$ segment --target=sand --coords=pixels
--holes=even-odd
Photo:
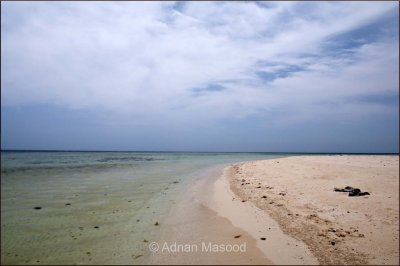
[[[225,264],[232,265],[237,264],[270,265],[273,263],[265,257],[262,251],[256,246],[257,242],[250,234],[243,229],[236,226],[228,219],[220,215],[208,205],[209,200],[213,198],[213,184],[222,174],[223,167],[219,166],[203,172],[193,184],[188,187],[187,191],[178,197],[168,216],[160,226],[161,231],[158,239],[154,240],[158,248],[149,259],[145,260],[138,259],[138,263],[156,265],[160,264],[175,265],[191,265],[195,264],[208,265]],[[207,245],[210,243],[220,245],[238,245],[246,248],[235,252],[211,251],[202,247],[203,243]],[[187,245],[195,247],[187,250],[182,250],[163,249],[164,245],[172,246]]]
[[[266,258],[272,262],[269,264],[286,265],[314,265],[318,264],[318,260],[313,255],[307,246],[302,242],[284,233],[277,222],[261,209],[256,206],[250,201],[243,201],[232,192],[226,173],[222,178],[218,179],[214,184],[214,195],[209,202],[208,206],[217,212],[220,216],[228,218],[234,226],[241,228],[250,234],[257,242],[256,248],[260,249]]]
[[[272,263],[279,264],[399,264],[399,156],[361,156],[351,155],[341,156],[334,156],[296,156],[279,159],[238,163],[224,169],[224,174],[214,184],[214,195],[207,205],[218,213],[217,214],[230,220],[233,225],[249,233],[257,242],[257,246]],[[370,196],[351,197],[345,192],[334,192],[334,187],[344,187],[347,186],[356,187],[369,192]]]

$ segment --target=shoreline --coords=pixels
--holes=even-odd
[[[251,154],[238,156],[231,154],[224,155],[184,154],[101,154],[60,154],[45,153],[38,157],[35,153],[8,154],[2,161],[12,170],[2,174],[2,241],[1,258],[2,264],[56,264],[60,263],[75,264],[98,264],[102,262],[117,264],[158,264],[151,262],[154,254],[148,247],[151,243],[159,240],[165,230],[174,229],[177,233],[166,239],[176,242],[198,243],[206,236],[205,243],[212,240],[217,244],[246,242],[249,249],[249,256],[244,257],[237,253],[211,254],[207,248],[203,254],[186,255],[186,261],[182,260],[180,264],[246,263],[269,264],[258,249],[249,248],[255,245],[255,241],[241,229],[232,227],[230,221],[219,216],[199,203],[194,202],[189,190],[194,181],[208,176],[208,169],[213,168],[220,170],[220,166],[239,161],[271,157]],[[169,214],[174,215],[174,211],[181,216],[173,217],[168,222]],[[225,230],[224,236],[219,236],[221,227]],[[168,262],[161,259],[159,265]],[[181,256],[175,252],[172,257]],[[168,261],[174,264],[174,257]],[[179,231],[184,228],[186,235]],[[234,239],[239,233],[242,237]],[[220,177],[218,172],[213,176]]]
[[[257,241],[257,247],[263,252],[264,256],[270,260],[272,264],[281,265],[317,265],[318,261],[313,255],[305,244],[282,231],[278,223],[262,210],[252,204],[251,201],[244,201],[231,190],[229,180],[229,167],[226,167],[223,174],[214,184],[214,196],[210,205],[220,216],[228,218],[234,225],[245,230]]]
[[[170,211],[169,215],[162,227],[163,229],[157,241],[159,247],[158,251],[153,253],[149,261],[145,263],[154,265],[158,264],[175,265],[180,264],[191,265],[195,264],[200,265],[242,265],[246,264],[261,265],[272,265],[272,263],[257,246],[257,241],[247,232],[241,228],[236,226],[227,218],[220,215],[209,205],[213,197],[213,184],[219,178],[222,173],[223,168],[221,165],[210,169],[206,169],[188,188],[186,192],[176,199],[176,203]],[[237,246],[241,246],[245,245],[245,250],[240,250],[237,252],[225,252],[205,250],[202,247],[204,243],[209,243],[228,246],[232,245]],[[165,243],[171,247],[180,246],[181,250],[171,252],[163,250]],[[188,251],[183,250],[185,245],[190,246]],[[235,236],[241,236],[236,239]]]
[[[193,159],[175,166],[161,162],[150,169],[144,167],[140,173],[118,168],[100,172],[82,172],[78,169],[71,178],[66,172],[49,182],[45,182],[53,173],[43,179],[36,179],[42,176],[42,172],[33,172],[35,178],[29,186],[22,182],[10,183],[14,178],[2,179],[2,184],[7,181],[9,189],[13,183],[16,188],[6,190],[7,186],[2,186],[2,213],[8,220],[2,219],[2,228],[8,227],[2,237],[2,263],[7,264],[44,264],[61,262],[96,264],[102,261],[135,264],[246,264],[262,265],[283,264],[318,264],[313,244],[287,224],[292,218],[289,214],[300,214],[306,224],[312,229],[318,229],[317,222],[328,220],[342,220],[345,216],[355,218],[350,222],[367,220],[374,233],[370,240],[369,226],[357,228],[366,237],[356,238],[352,232],[356,247],[365,240],[376,242],[378,256],[372,262],[383,264],[396,264],[397,253],[384,241],[388,239],[398,244],[398,161],[383,160],[373,161],[350,161],[350,175],[340,161],[332,162],[328,172],[317,173],[325,167],[316,167],[304,161],[292,162],[289,166],[283,162],[304,158],[338,158],[345,159],[350,156],[295,156],[277,157],[261,160],[257,156],[244,158],[216,159],[212,157],[205,164]],[[347,185],[354,186],[373,193],[370,197],[349,198],[343,193],[333,192],[333,186],[343,187]],[[175,246],[188,244],[198,248],[188,252],[182,250],[163,252],[153,252],[149,247],[154,241],[158,242],[161,250],[163,241]],[[334,203],[324,202],[330,205],[351,203],[346,210],[351,212],[351,216],[337,208],[336,213],[318,205],[333,196],[337,197]],[[326,240],[343,232],[346,228],[334,225],[332,233],[326,227],[317,232]],[[210,250],[208,244],[246,246],[245,250],[236,251]],[[363,183],[356,172],[360,170],[362,175],[376,174],[382,182]],[[356,203],[367,202],[374,211],[382,201],[381,212],[370,214]],[[394,168],[397,174],[397,183],[381,173],[382,167],[392,173]],[[276,202],[265,209],[263,195]],[[342,182],[336,176],[353,176],[352,182]],[[37,239],[40,246],[29,240],[26,245],[17,246],[24,239]],[[301,186],[293,182],[293,177],[300,181]],[[24,177],[25,173],[16,172],[16,176]],[[344,240],[334,247],[345,246]],[[379,203],[370,200],[379,196]],[[32,206],[44,206],[41,211]],[[132,179],[133,174],[144,178]],[[315,212],[318,216],[306,218]],[[246,179],[246,185],[242,186],[242,179]],[[374,232],[382,233],[381,239]],[[325,188],[321,182],[329,182]],[[274,184],[275,190],[267,188]],[[308,185],[315,188],[310,192]],[[313,232],[308,231],[309,236],[313,236]],[[169,178],[165,179],[167,169]],[[381,159],[386,156],[374,156]],[[30,190],[33,186],[39,190]],[[261,190],[268,194],[259,194]],[[278,195],[284,191],[287,195]],[[68,189],[63,188],[68,183]]]
[[[148,264],[211,264],[230,265],[234,264],[265,265],[285,264],[308,265],[317,265],[318,261],[304,243],[284,233],[280,228],[278,223],[261,210],[249,203],[243,203],[231,191],[227,173],[230,164],[225,164],[207,170],[193,182],[185,193],[176,199],[176,205],[172,208],[157,242],[161,250],[165,243],[173,247],[180,246],[182,250],[175,252],[154,252]],[[195,252],[188,246],[189,252],[183,251],[185,245],[193,246],[199,250],[203,242],[230,245],[246,243],[246,252],[224,252]],[[269,238],[265,240],[260,240],[265,236]]]
[[[285,235],[301,241],[306,244],[320,264],[398,264],[399,260],[398,244],[399,245],[398,235],[399,191],[398,156],[362,156],[358,155],[344,156],[328,156],[294,156],[277,159],[243,162],[233,164],[225,169],[226,175],[221,176],[215,184],[218,196],[223,194],[223,182],[229,182],[229,189],[233,196],[232,205],[239,205],[250,213],[251,208],[256,208],[278,223],[280,228]],[[359,187],[363,191],[369,191],[372,195],[357,197],[348,197],[346,193],[332,191],[335,187],[343,187],[348,186]],[[219,214],[233,221],[239,221],[234,212],[224,211],[221,207]],[[254,227],[242,223],[242,228],[248,226],[247,231],[255,238],[259,237],[260,232],[254,232]],[[292,246],[288,245],[284,253],[293,254],[294,250]],[[265,239],[274,238],[273,232],[269,232]]]

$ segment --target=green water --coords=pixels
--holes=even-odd
[[[163,227],[163,220],[180,195],[191,183],[208,169],[234,162],[281,157],[284,154],[250,153],[166,153],[144,152],[1,152],[1,264],[134,264],[139,260],[142,264],[148,253],[146,243],[157,240],[157,235]]]

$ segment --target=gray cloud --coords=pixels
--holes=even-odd
[[[2,106],[22,106],[34,104],[48,104],[77,109],[99,108],[110,114],[131,117],[138,123],[168,119],[169,123],[179,123],[183,121],[211,121],[228,118],[241,118],[254,115],[265,115],[269,123],[301,122],[317,119],[349,119],[397,112],[398,107],[375,102],[347,101],[363,95],[398,95],[398,36],[384,28],[394,25],[383,25],[377,38],[369,37],[368,41],[356,43],[344,50],[326,45],[337,37],[370,23],[398,10],[398,2],[323,2],[319,3],[273,2],[268,4],[229,2],[188,2],[184,4],[169,2],[106,2],[92,3],[88,2],[64,3],[30,3],[2,3]],[[269,77],[259,73],[271,73]],[[281,115],[275,115],[281,109]]]

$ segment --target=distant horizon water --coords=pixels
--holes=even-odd
[[[215,153],[221,153],[223,154],[230,153],[247,154],[245,153],[264,154],[291,154],[289,155],[298,154],[307,154],[312,155],[317,154],[315,155],[324,154],[333,154],[364,155],[362,154],[371,155],[392,155],[400,154],[400,152],[337,152],[339,151],[331,152],[313,152],[291,151],[206,151],[186,150],[188,151],[182,150],[76,150],[70,149],[72,150],[64,149],[0,149],[0,152],[119,152],[142,153]]]

